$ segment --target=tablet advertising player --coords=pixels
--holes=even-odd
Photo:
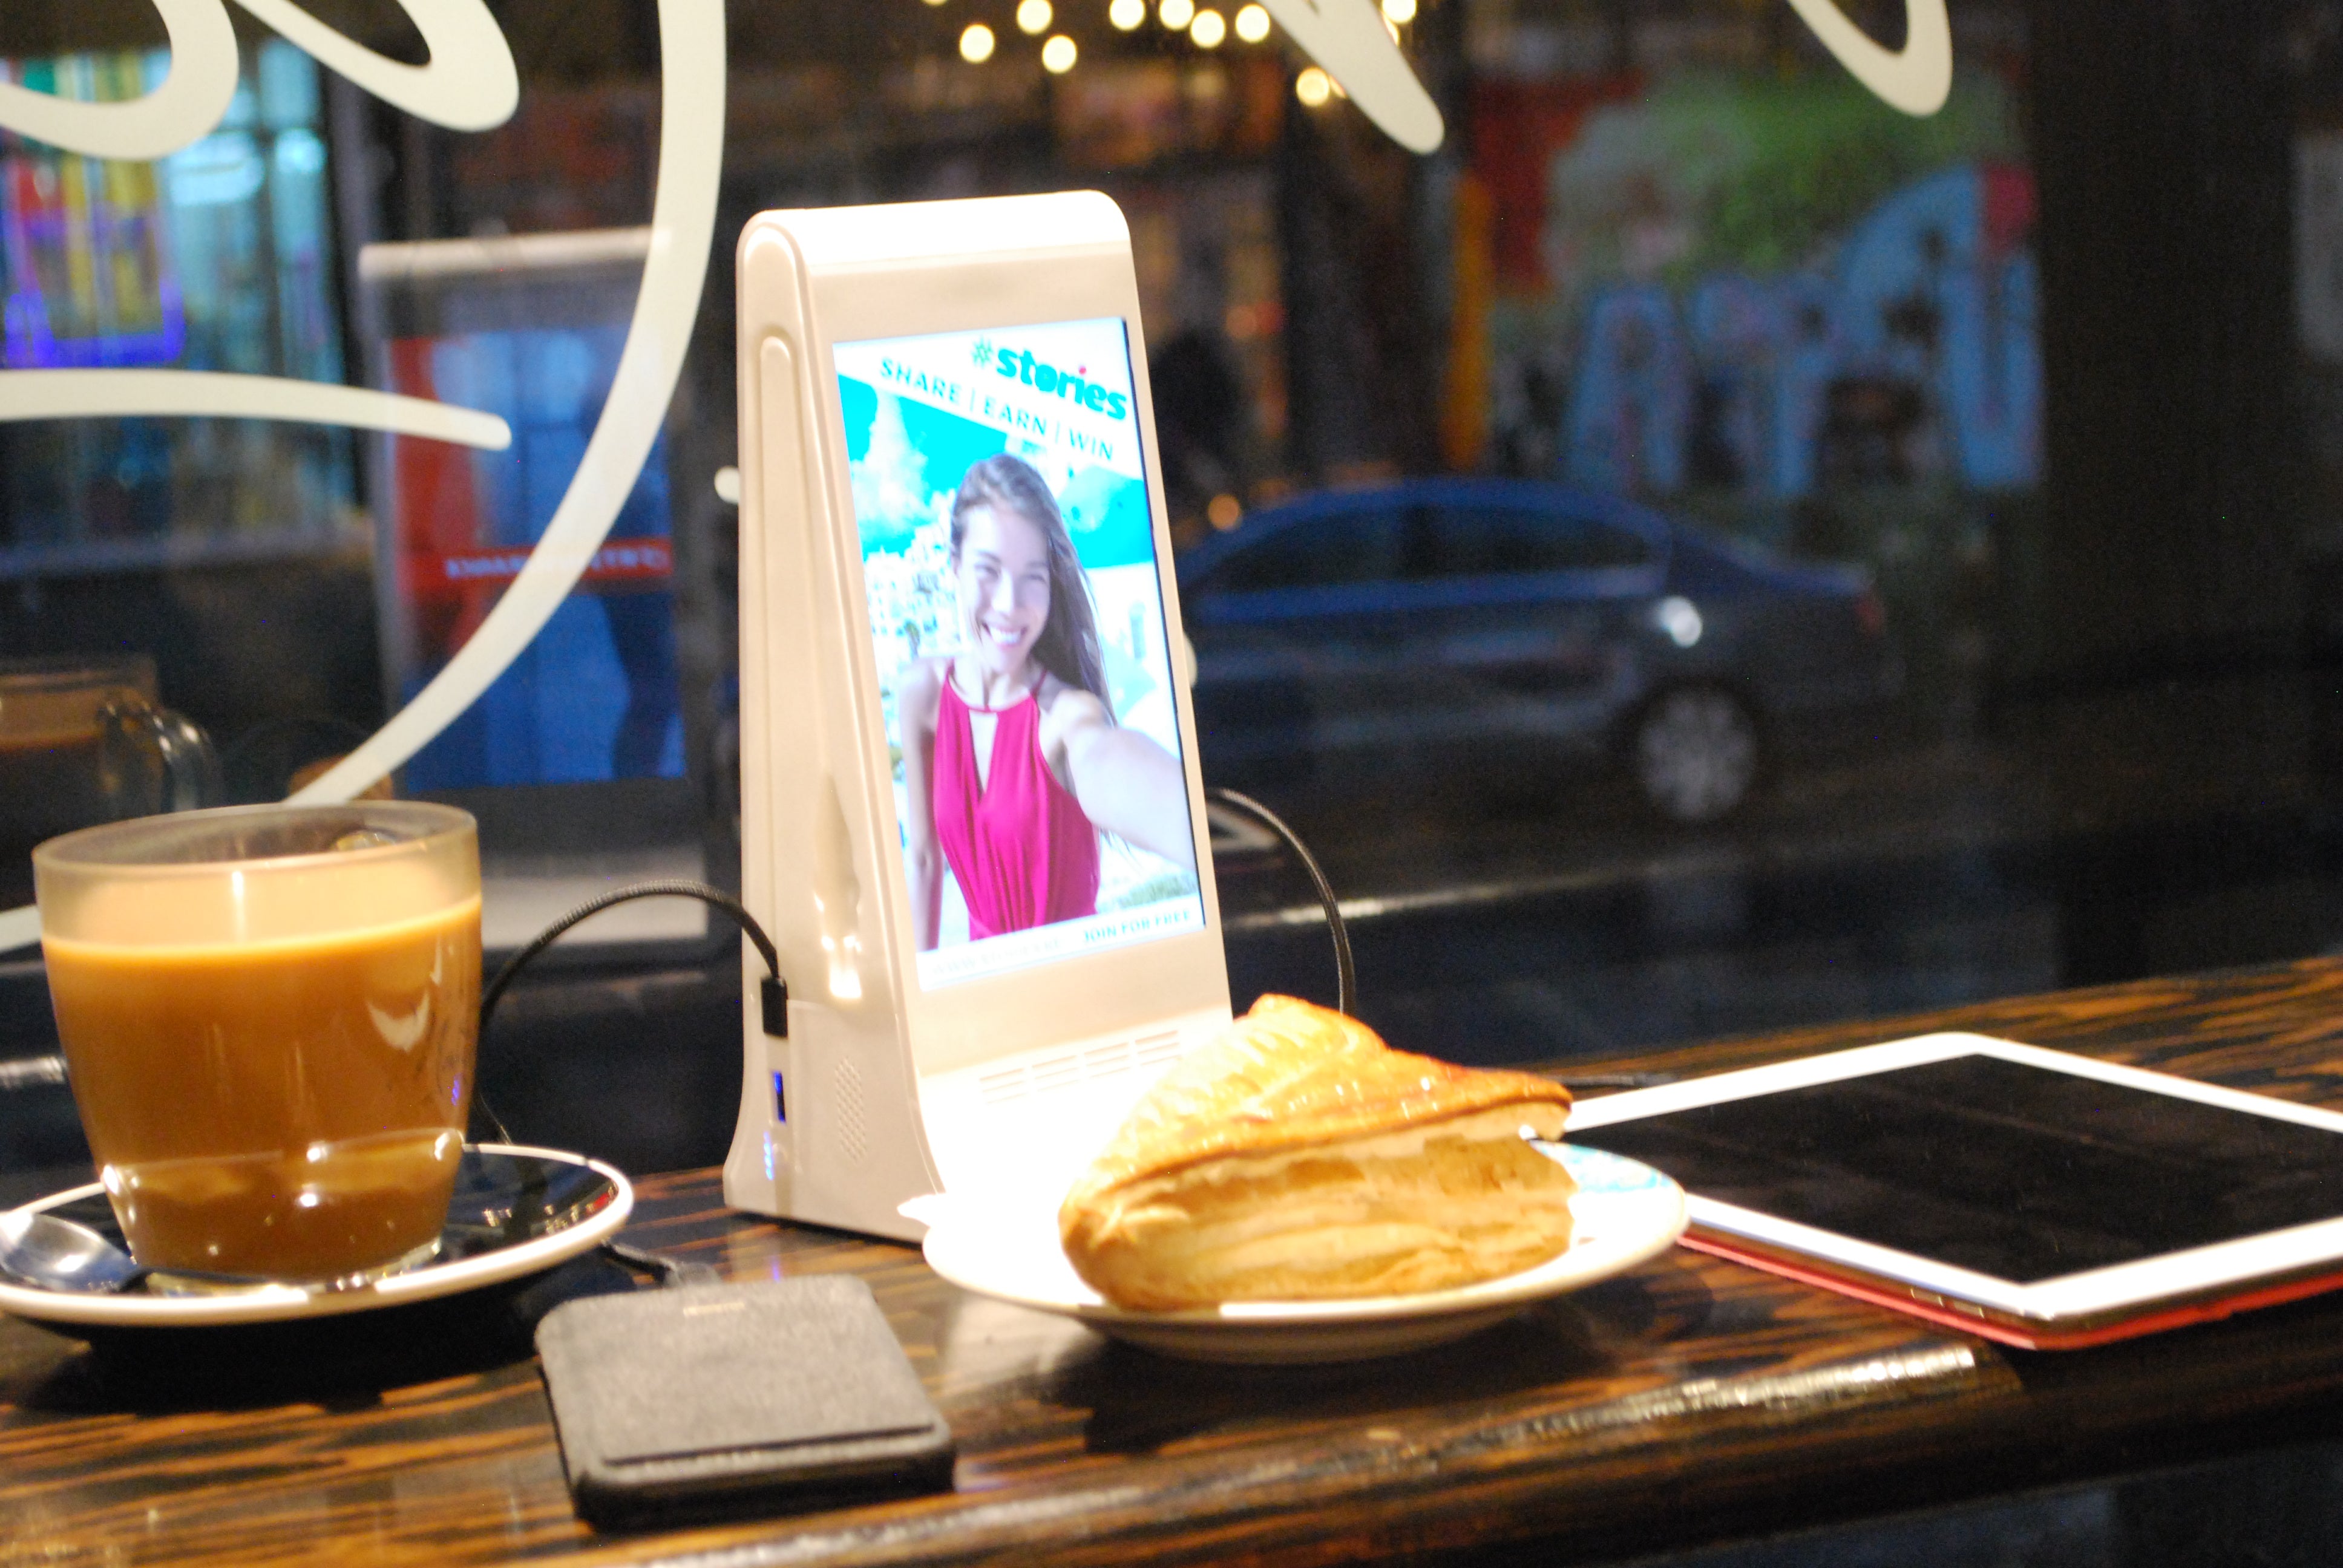
[[[1102,193],[1060,194],[772,212],[750,220],[739,247],[742,901],[766,925],[789,990],[785,1008],[769,1015],[744,970],[742,1100],[724,1187],[731,1205],[909,1240],[925,1228],[903,1205],[940,1192],[1047,1191],[1054,1201],[1157,1075],[1228,1025],[1232,1014],[1164,501],[1161,498],[1129,225]]]
[[[1201,928],[1204,924],[1125,323],[1110,318],[835,345],[833,358],[920,982],[927,989]]]

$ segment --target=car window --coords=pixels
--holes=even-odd
[[[1480,504],[1437,508],[1433,512],[1433,546],[1428,558],[1429,576],[1446,577],[1529,574],[1635,567],[1648,564],[1652,551],[1644,538],[1624,528],[1562,512],[1520,506]]]
[[[1242,548],[1208,575],[1202,586],[1206,592],[1244,592],[1354,585],[1386,580],[1398,575],[1403,514],[1397,508],[1371,508],[1302,518],[1264,534],[1261,539]]]

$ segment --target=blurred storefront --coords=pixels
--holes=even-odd
[[[0,423],[0,638],[13,655],[136,650],[157,657],[166,694],[228,732],[304,715],[347,742],[377,719],[365,607],[370,573],[366,524],[355,484],[354,442],[341,430],[277,422],[194,417]],[[276,41],[247,52],[233,99],[214,133],[156,164],[101,161],[0,136],[0,291],[5,308],[5,367],[11,371],[157,366],[341,381],[348,361],[319,71],[305,54]],[[29,89],[102,101],[140,96],[162,82],[168,56],[152,48],[114,48],[12,60],[5,79]],[[258,613],[259,600],[298,583],[274,618]]]
[[[398,787],[518,801],[506,828],[541,857],[579,843],[682,845],[721,872],[732,822],[734,519],[715,482],[735,457],[729,237],[759,209],[1097,186],[1130,218],[1174,537],[1186,553],[1296,528],[1327,492],[1393,490],[1416,514],[1384,562],[1302,548],[1386,609],[1459,568],[1421,480],[1511,479],[1555,518],[1636,506],[1638,538],[1747,553],[1751,583],[1823,582],[1891,648],[1894,698],[1794,726],[1723,665],[1677,687],[1738,702],[1757,761],[1745,804],[1691,825],[1652,811],[1633,781],[1634,726],[1672,693],[1658,680],[1593,737],[1547,710],[1584,638],[1388,618],[1386,648],[1433,648],[1433,719],[1358,744],[1290,692],[1292,755],[1263,776],[1362,906],[1368,1014],[1436,1048],[1521,1059],[2319,950],[2343,941],[2334,662],[2343,650],[2343,8],[2328,0],[2137,10],[2106,0],[1955,0],[1951,94],[1928,116],[1882,103],[1778,0],[1380,0],[1382,15],[1448,126],[1431,154],[1402,148],[1257,8],[1152,0],[890,0],[779,6],[729,4],[719,235],[679,392],[604,551],[526,656],[406,769]],[[520,73],[518,109],[488,131],[448,131],[372,96],[237,12],[242,78],[217,131],[158,163],[101,162],[14,138],[0,146],[0,276],[7,370],[168,365],[366,387],[495,411],[514,435],[501,451],[296,423],[178,417],[0,422],[0,656],[127,649],[156,658],[164,698],[214,729],[247,799],[355,743],[426,683],[501,598],[575,469],[614,372],[659,163],[659,23],[653,0],[495,5]],[[162,25],[142,0],[78,0],[0,16],[8,82],[74,97],[133,97],[160,80]],[[1292,868],[1238,848],[1222,869],[1241,987],[1311,987]],[[1718,575],[1643,603],[1603,654],[1670,638],[1690,670],[1732,624]],[[317,2],[317,15],[397,61],[423,57],[397,7]],[[1901,4],[1846,9],[1893,49]]]

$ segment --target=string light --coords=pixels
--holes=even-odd
[[[1076,62],[1078,51],[1075,42],[1070,36],[1061,34],[1051,36],[1043,45],[1041,56],[1044,68],[1051,74],[1061,75],[1071,69]]]
[[[1418,0],[1381,0],[1381,9],[1384,17],[1393,24],[1404,25],[1413,21],[1418,14]]]
[[[971,24],[963,30],[960,41],[960,52],[962,58],[971,64],[980,64],[989,59],[995,51],[995,38],[991,30],[982,24]]]
[[[1382,25],[1393,42],[1397,45],[1401,40],[1401,32],[1398,25],[1386,15],[1380,18]]]
[[[939,7],[945,4],[947,0],[925,0],[925,3],[931,7]]]
[[[1184,31],[1193,17],[1196,8],[1192,0],[1161,0],[1158,15],[1163,27],[1175,32]]]
[[[1021,0],[1015,11],[1016,25],[1028,35],[1038,35],[1049,28],[1053,16],[1053,10],[1050,0]]]
[[[1332,96],[1332,81],[1322,68],[1313,65],[1305,68],[1297,75],[1295,85],[1296,97],[1306,106],[1314,109],[1323,106]]]
[[[1248,4],[1238,9],[1233,21],[1233,31],[1242,42],[1257,45],[1266,39],[1271,30],[1271,18],[1265,8],[1258,4]],[[1115,0],[1119,5],[1125,0]]]
[[[1227,35],[1227,25],[1221,13],[1215,9],[1205,8],[1198,11],[1190,25],[1189,33],[1192,42],[1201,48],[1208,50],[1217,48]]]
[[[1147,15],[1146,0],[1112,0],[1108,12],[1110,23],[1119,30],[1130,32],[1141,25]]]

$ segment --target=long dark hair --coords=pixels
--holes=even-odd
[[[1098,697],[1113,722],[1113,709],[1104,674],[1101,650],[1089,585],[1057,501],[1040,474],[1021,458],[1006,453],[977,462],[965,475],[952,502],[950,537],[951,558],[956,566],[960,557],[968,512],[981,506],[1018,515],[1034,525],[1045,540],[1051,606],[1032,656],[1049,674]]]

